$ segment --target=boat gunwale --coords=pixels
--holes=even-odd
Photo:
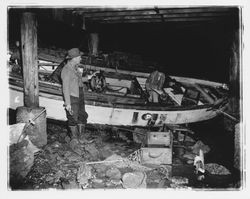
[[[201,109],[208,109],[213,107],[213,104],[197,105],[185,107],[183,106],[168,106],[168,107],[148,105],[125,104],[117,103],[113,103],[100,101],[94,100],[96,101],[90,100],[85,100],[85,105],[89,105],[106,107],[126,109],[144,110],[153,111],[185,111]],[[40,91],[39,94],[40,97],[44,97],[48,98],[62,101],[63,99],[62,95],[58,94],[50,93],[51,92]],[[19,87],[21,86],[14,85],[10,85],[9,88],[16,91],[23,92],[23,88]]]

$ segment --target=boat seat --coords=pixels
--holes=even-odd
[[[181,105],[187,106],[188,105],[198,105],[198,104],[200,97],[200,92],[195,90],[189,89],[187,88],[184,93],[182,100]]]

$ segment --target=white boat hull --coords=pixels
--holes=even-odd
[[[141,119],[143,115],[148,113],[157,115],[155,122],[155,126],[159,126],[163,124],[180,124],[197,122],[207,120],[213,118],[218,114],[213,110],[209,110],[209,107],[200,106],[200,108],[191,109],[183,110],[165,110],[163,111],[141,110],[137,108],[121,108],[100,106],[94,105],[90,105],[86,104],[86,110],[89,116],[88,123],[95,124],[111,125],[126,126],[147,126],[149,121]],[[53,97],[45,93],[40,93],[39,101],[39,105],[46,108],[47,118],[59,120],[66,121],[66,114],[63,105],[63,101],[61,96],[57,96]],[[22,88],[15,86],[10,85],[10,108],[15,110],[18,106],[23,106],[23,93]]]

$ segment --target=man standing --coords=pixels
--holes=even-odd
[[[85,106],[83,88],[82,76],[79,70],[78,65],[80,64],[82,52],[77,48],[73,48],[68,51],[68,53],[66,59],[67,59],[67,63],[66,64],[63,68],[61,74],[63,92],[65,111],[66,109],[66,114],[68,121],[68,125],[71,132],[71,137],[72,139],[77,138],[79,138],[84,135],[85,129],[85,125],[87,122],[88,115],[85,110]]]

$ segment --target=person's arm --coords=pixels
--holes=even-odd
[[[70,78],[71,80],[70,76],[71,78],[70,72],[69,74],[65,71],[67,70],[62,70],[61,76],[62,80],[62,86],[63,92],[65,103],[66,106],[71,104],[70,99]]]

